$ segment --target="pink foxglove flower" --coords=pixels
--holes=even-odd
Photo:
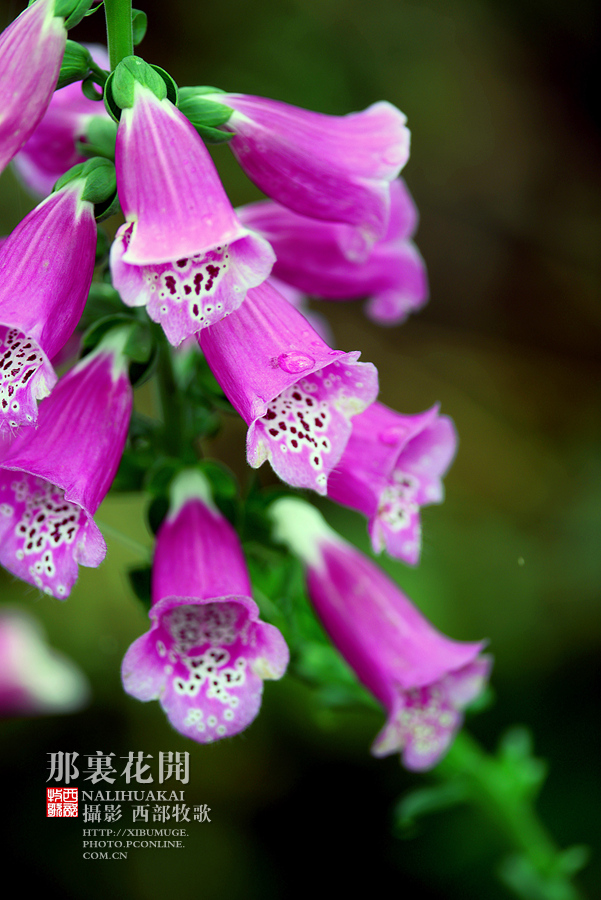
[[[56,375],[50,361],[67,342],[79,322],[88,294],[93,274],[96,245],[96,229],[93,204],[80,198],[86,180],[78,179],[51,195],[23,219],[0,248],[0,430],[36,423],[37,417],[37,400],[47,396],[56,382]]]
[[[134,106],[123,110],[117,134],[116,167],[119,198],[127,221],[119,230],[111,250],[111,267],[114,285],[127,305],[134,306],[146,305],[149,316],[161,324],[170,342],[175,345],[238,308],[245,298],[247,290],[263,282],[269,275],[275,256],[267,241],[244,228],[233,211],[207,149],[189,121],[167,99],[159,100],[151,90],[136,81]]]
[[[433,767],[448,748],[462,721],[462,709],[482,691],[490,669],[490,658],[480,656],[485,642],[470,643],[454,641],[437,631],[378,567],[333,531],[314,508],[295,498],[284,498],[271,505],[275,539],[287,544],[306,566],[308,591],[316,611],[333,643],[361,681],[386,709],[388,718],[372,747],[372,753],[378,757],[400,752],[405,766],[413,770],[424,770]]]
[[[346,353],[332,350],[298,312],[267,283],[250,291],[242,307],[226,319],[200,333],[200,345],[209,365],[229,400],[249,427],[247,435],[247,460],[254,469],[267,460],[282,480],[295,487],[309,487],[322,494],[326,493],[328,474],[340,459],[351,432],[351,419],[374,401],[378,390],[377,371],[371,363],[358,363],[359,351]]]
[[[62,17],[56,17],[54,13],[55,0],[38,0],[32,5],[27,7],[0,36],[0,173],[29,138],[40,122],[48,106],[58,79],[67,36]]]
[[[184,735],[202,743],[239,733],[253,721],[260,708],[264,679],[278,679],[284,674],[289,658],[288,648],[278,629],[259,620],[259,611],[251,596],[251,588],[241,548],[234,530],[214,505],[207,482],[198,471],[183,471],[172,485],[170,510],[158,533],[152,573],[151,630],[132,644],[123,660],[122,673],[125,690],[141,701],[159,699],[172,725]]]
[[[69,713],[77,710],[86,704],[89,696],[89,687],[85,676],[71,660],[49,647],[39,624],[34,618],[22,610],[3,607],[0,611],[0,718]]]
[[[51,192],[54,185],[72,166],[84,162],[86,158],[77,152],[76,141],[86,141],[86,129],[91,120],[96,118],[111,121],[103,103],[88,99],[82,92],[81,82],[75,82],[54,92],[46,112],[38,126],[14,159],[13,164],[23,183],[36,195],[46,196]],[[108,53],[102,45],[87,45],[96,64],[105,69],[109,68]]]
[[[438,406],[418,415],[403,415],[379,403],[375,403],[353,419],[353,430],[343,456],[328,480],[328,496],[339,503],[362,512],[369,520],[369,531],[374,552],[379,553],[385,548],[389,554],[412,564],[418,563],[421,545],[420,506],[442,502],[444,495],[442,478],[454,458],[457,445],[457,435],[451,418],[438,415]]]
[[[106,545],[93,517],[111,484],[119,464],[127,435],[132,405],[132,392],[127,373],[127,360],[121,353],[130,328],[109,332],[97,349],[61,378],[51,396],[40,405],[38,429],[26,429],[6,444],[0,460],[0,563],[16,576],[61,599],[67,596],[77,578],[79,564],[97,568],[106,554]]]
[[[308,298],[303,292],[280,280],[272,275],[268,282],[296,309],[302,314],[312,327],[324,341],[330,345],[334,343],[334,337],[329,323],[325,316],[308,308]]]
[[[277,101],[249,95],[224,93],[204,96],[231,107],[234,112],[222,129],[235,133],[229,145],[244,171],[268,196],[303,216],[345,223],[358,228],[367,244],[382,237],[386,230],[389,213],[389,185],[397,176],[409,157],[410,134],[405,125],[406,118],[396,107],[385,101],[375,103],[364,111],[343,116],[331,116],[305,110]]]
[[[243,223],[264,236],[272,245],[277,258],[272,275],[309,295],[330,300],[351,300],[368,297],[367,314],[381,324],[397,324],[425,304],[428,296],[427,276],[423,260],[411,238],[417,226],[417,210],[403,181],[398,179],[390,184],[391,214],[386,234],[371,249],[366,258],[349,258],[347,243],[347,226],[332,222],[325,222],[301,216],[272,201],[260,201],[237,210]]]

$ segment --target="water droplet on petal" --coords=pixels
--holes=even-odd
[[[278,358],[278,364],[283,370],[291,374],[297,374],[312,368],[316,364],[314,359],[298,351],[292,351],[281,354]]]

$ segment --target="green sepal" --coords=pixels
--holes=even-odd
[[[53,190],[55,192],[65,186],[72,181],[74,181],[82,176],[85,163],[79,163],[69,169],[55,184]]]
[[[165,82],[152,66],[147,63],[139,56],[130,56],[121,61],[114,71],[111,83],[111,89],[114,102],[122,109],[127,108],[132,108],[134,104],[135,88],[136,82],[150,89],[160,101],[167,96],[167,90]]]
[[[173,458],[162,456],[152,465],[148,471],[145,481],[145,489],[155,498],[169,499],[169,486],[182,469],[190,467],[180,460]]]
[[[99,221],[116,211],[115,205],[116,191],[116,182],[115,169],[113,163],[105,159],[95,157],[85,162],[75,165],[64,174],[55,184],[54,192],[74,181],[81,180],[85,182],[81,192],[81,199],[95,204],[95,215]]]
[[[184,87],[179,90],[178,109],[195,125],[203,125],[216,126],[227,123],[234,110],[226,105],[206,98],[197,94],[197,88]]]
[[[133,45],[138,46],[144,38],[147,30],[148,19],[146,13],[141,10],[136,9],[132,9],[132,27]]]
[[[152,376],[156,364],[156,349],[152,335],[147,322],[136,320],[136,310],[129,312],[116,312],[106,315],[92,323],[85,332],[82,339],[82,348],[92,350],[98,345],[108,332],[118,327],[130,326],[130,333],[122,351],[129,361],[129,378],[133,387],[137,387]]]
[[[198,95],[211,94],[215,93],[218,94],[225,94],[225,91],[216,87],[203,85],[204,86],[193,86],[182,88],[182,92],[194,93],[194,95]]]
[[[81,198],[94,204],[104,204],[108,200],[112,200],[117,191],[115,166],[110,160],[98,157],[94,157],[84,164],[82,175],[87,180]]]
[[[166,71],[157,66],[146,63],[140,56],[130,56],[121,61],[114,71],[110,74],[104,87],[104,99],[107,110],[113,119],[118,122],[123,108],[133,108],[136,82],[140,83],[151,90],[159,100],[166,98],[176,105],[178,98],[178,90],[176,82]]]
[[[213,127],[200,125],[195,125],[191,123],[205,143],[214,144],[218,144],[228,142],[235,136],[233,132],[225,132]]]
[[[152,500],[147,510],[147,521],[151,531],[155,536],[158,531],[169,510],[169,500],[165,495],[161,495]]]
[[[132,362],[141,363],[147,363],[150,359],[154,349],[154,342],[152,332],[147,323],[137,322],[131,332],[124,348],[124,353]]]
[[[144,605],[146,609],[150,609],[151,603],[151,565],[130,568],[127,573],[130,585],[135,595]]]
[[[90,10],[90,8],[96,0],[56,0],[54,12],[55,16],[64,18],[64,24],[67,29],[72,28],[91,12],[96,10]]]
[[[92,60],[90,52],[80,44],[71,40],[67,40],[56,89],[60,89],[74,82],[81,81],[87,77],[90,69],[90,65]]]
[[[124,313],[116,313],[104,317],[93,323],[84,333],[82,339],[82,349],[89,350],[95,349],[106,335],[115,328],[135,324],[131,316]]]
[[[88,328],[98,320],[116,314],[123,314],[124,306],[119,294],[110,283],[95,281],[91,284],[86,304],[79,327]]]
[[[82,92],[87,99],[98,102],[102,100],[104,95],[102,91],[99,91],[96,86],[97,82],[95,74],[89,74],[82,82]]]
[[[183,87],[179,92],[178,107],[198,132],[206,143],[221,143],[232,139],[232,133],[222,131],[217,127],[226,123],[234,111],[227,105],[206,99],[199,91],[211,92],[215,89],[188,87]]]
[[[202,473],[206,476],[210,483],[215,498],[222,498],[228,500],[234,499],[238,496],[239,490],[238,482],[233,472],[225,464],[218,460],[214,459],[205,459],[198,462],[198,467]]]
[[[88,122],[85,128],[85,141],[76,141],[76,149],[81,155],[90,157],[95,156],[102,157],[109,160],[114,161],[115,155],[115,146],[117,130],[115,124],[112,120],[108,120],[102,116],[94,116]]]
[[[148,360],[145,362],[132,362],[129,373],[130,380],[133,387],[140,387],[154,375],[158,364],[158,347],[154,343]]]
[[[104,90],[103,97],[106,110],[114,121],[118,123],[121,115],[121,108],[116,103],[113,98],[112,90],[112,86],[114,79],[115,72],[114,71],[110,73],[104,86]]]

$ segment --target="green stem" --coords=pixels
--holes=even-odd
[[[118,541],[124,546],[134,552],[145,561],[149,561],[150,555],[150,549],[107,523],[100,520],[96,516],[95,520],[103,535],[108,536]]]
[[[473,738],[464,731],[458,734],[448,754],[436,772],[446,780],[450,774],[459,776],[466,781],[470,795],[491,820],[501,827],[515,848],[520,851],[540,876],[540,896],[550,896],[547,886],[557,869],[557,861],[561,852],[538,818],[530,798],[517,790],[496,758],[488,755]],[[561,878],[562,893],[553,893],[553,897],[563,897],[567,900],[579,900],[581,895],[568,881]]]
[[[134,54],[132,22],[132,5],[131,0],[104,0],[105,13],[107,29],[107,39],[111,72],[125,58]]]

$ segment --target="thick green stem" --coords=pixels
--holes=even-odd
[[[436,772],[446,780],[449,774],[458,775],[466,781],[470,797],[505,833],[513,845],[529,862],[540,877],[540,896],[561,897],[567,900],[578,900],[581,895],[574,886],[560,876],[560,884],[555,883],[553,894],[547,892],[547,880],[556,870],[557,860],[561,852],[537,817],[531,798],[516,790],[497,759],[487,754],[472,737],[464,731],[457,736],[449,753]]]
[[[107,29],[107,39],[111,72],[125,58],[134,54],[132,22],[132,5],[131,0],[104,0],[105,13]]]

